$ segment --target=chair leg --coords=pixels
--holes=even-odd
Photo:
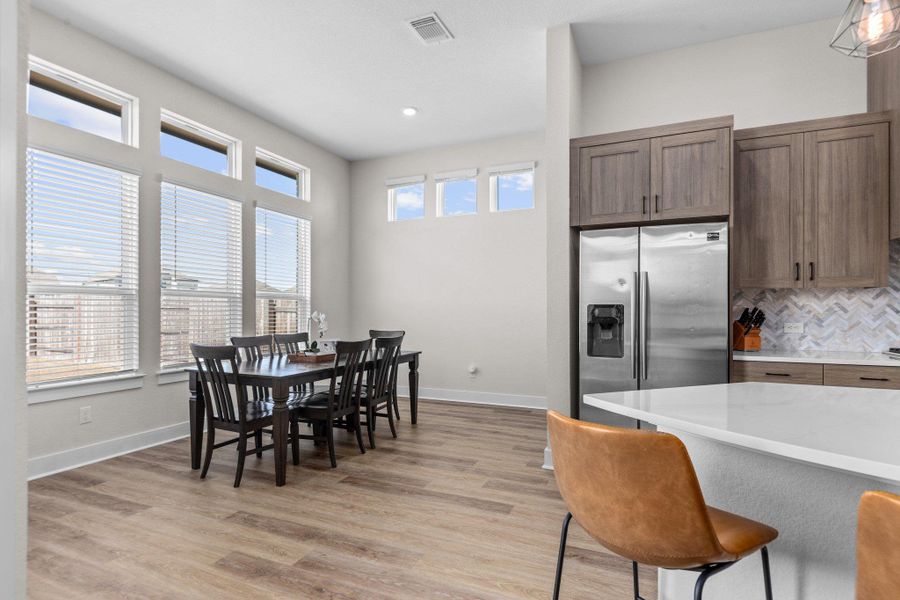
[[[703,568],[696,582],[694,592],[694,600],[702,600],[703,589],[707,580],[713,575],[732,566],[734,562],[714,564]]]
[[[392,394],[392,401],[394,413],[397,421],[399,422],[400,420],[399,404],[398,397],[396,389],[393,389]]]
[[[292,461],[293,465],[299,465],[300,461],[299,442],[299,424],[296,418],[292,418],[290,424],[290,434],[292,450]]]
[[[261,449],[263,444],[262,443],[262,430],[260,429],[255,432],[254,437],[255,444],[256,450],[256,458],[262,458],[262,454],[263,454]]]
[[[367,423],[366,425],[370,448],[375,449],[374,424],[374,415],[375,411],[371,404],[366,407]]]
[[[330,459],[332,468],[336,468],[337,464],[336,459],[334,441],[334,435],[333,431],[334,427],[333,421],[329,420],[325,425],[327,442]]]
[[[640,595],[639,588],[639,576],[638,565],[636,561],[632,561],[633,588],[634,590],[634,600],[643,600]]]
[[[772,589],[769,560],[767,547],[763,547],[761,550],[761,555],[763,567],[764,582],[765,588],[766,600],[773,600]]]
[[[387,411],[386,411],[390,429],[392,434],[392,438],[397,438],[397,434],[394,420],[393,415],[391,408],[390,401],[389,401],[386,407]]]
[[[564,516],[561,532],[556,572],[553,595],[553,600],[558,600],[559,596],[563,566],[568,528],[573,515],[568,511],[565,517]]]
[[[211,423],[208,424],[207,437],[207,444],[204,462],[201,474],[201,479],[206,477],[210,465],[215,443],[215,428]]]
[[[361,428],[362,430],[361,417],[361,413],[357,412],[355,416],[355,434],[359,449],[361,454],[365,454],[366,451],[363,442]]]
[[[234,484],[235,488],[239,487],[241,481],[247,450],[247,436],[243,431],[239,434],[238,449],[238,456],[236,472]]]

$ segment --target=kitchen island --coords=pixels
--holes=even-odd
[[[781,536],[771,546],[774,594],[778,600],[842,600],[854,598],[856,509],[861,493],[872,488],[900,493],[900,391],[770,383],[740,383],[585,395],[585,404],[654,425],[683,439],[693,461],[708,504],[764,522],[778,529]],[[753,600],[764,597],[759,556],[751,556],[711,579],[703,596],[708,600]],[[691,598],[696,573],[660,570],[659,600],[685,600]]]

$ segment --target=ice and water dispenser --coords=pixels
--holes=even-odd
[[[588,314],[587,331],[587,355],[593,357],[599,357],[620,358],[624,357],[624,304],[588,304],[587,309]]]

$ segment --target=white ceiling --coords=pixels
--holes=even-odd
[[[544,123],[545,89],[545,28],[572,21],[582,62],[591,64],[839,15],[847,0],[234,0],[32,0],[35,6],[169,71],[193,82],[351,160],[386,155],[422,148],[541,129]],[[437,46],[424,46],[409,29],[405,21],[436,10],[456,39]],[[402,117],[400,108],[411,105],[422,110],[416,118]]]

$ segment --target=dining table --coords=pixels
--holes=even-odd
[[[231,384],[239,381],[242,386],[258,386],[270,388],[273,405],[273,423],[272,430],[275,462],[276,486],[283,486],[286,481],[288,436],[290,413],[287,403],[292,389],[298,386],[331,379],[336,371],[333,361],[316,363],[312,362],[291,362],[286,355],[272,355],[258,359],[237,363],[237,373],[233,373],[229,365],[225,365],[225,377]],[[189,408],[191,468],[195,470],[200,469],[202,452],[203,436],[206,413],[203,387],[200,383],[197,365],[184,368],[189,373]],[[402,350],[398,360],[399,364],[408,364],[410,423],[416,425],[417,419],[420,351]],[[364,367],[368,370],[375,368],[376,360],[370,358]],[[343,366],[337,365],[339,376]]]

